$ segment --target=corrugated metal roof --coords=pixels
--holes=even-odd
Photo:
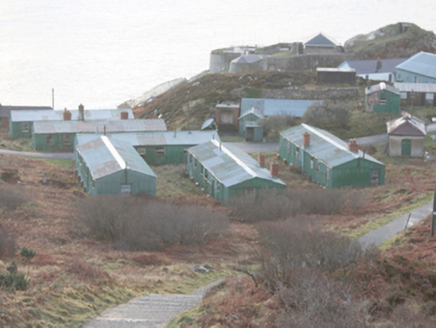
[[[228,144],[221,144],[216,140],[215,140],[193,147],[189,148],[188,152],[201,162],[204,167],[209,171],[225,186],[230,187],[251,179],[256,178],[268,180],[281,185],[285,185],[280,179],[271,177],[269,170],[258,165],[257,161],[246,153]]]
[[[306,46],[321,47],[334,47],[338,45],[338,43],[330,37],[328,37],[322,33],[319,33],[319,34],[311,38],[303,44]]]
[[[303,147],[303,133],[310,133],[310,146],[305,148],[305,151],[325,163],[332,168],[354,160],[357,158],[364,158],[369,161],[384,165],[384,164],[367,154],[359,150],[358,153],[351,152],[348,148],[348,144],[327,131],[304,124],[287,129],[281,133],[281,135],[300,147]]]
[[[302,117],[307,109],[312,103],[317,102],[316,100],[304,100],[282,99],[273,99],[251,98],[242,98],[241,103],[241,113],[240,117],[243,117],[249,111],[253,108],[258,109],[262,115],[266,116],[277,115],[281,115],[285,116],[288,115],[296,117]]]
[[[397,82],[393,85],[401,92],[409,92],[428,93],[436,93],[436,84],[430,83],[401,83]]]
[[[58,121],[63,120],[63,114],[64,110],[21,110],[17,111],[13,110],[11,112],[11,122],[24,122],[47,121]],[[120,120],[120,112],[128,112],[128,119],[134,119],[133,113],[131,109],[103,109],[99,110],[85,109],[84,111],[85,121],[90,120]],[[79,110],[69,110],[71,113],[71,120],[79,120]]]
[[[400,69],[411,72],[434,78],[436,78],[436,55],[431,53],[423,52],[419,52],[404,62],[398,65],[396,69]]]
[[[355,69],[353,68],[335,68],[323,67],[319,67],[315,70],[318,72],[333,72],[350,73],[355,72]]]
[[[107,134],[107,136],[114,140],[125,142],[133,146],[154,146],[177,145],[184,145],[189,146],[196,145],[207,142],[214,139],[219,141],[220,139],[216,131],[208,130],[203,131],[178,131],[176,134],[174,131],[160,132],[149,132],[127,133],[123,133]],[[100,135],[96,134],[77,134],[77,144],[80,145],[99,138]]]
[[[253,54],[251,55],[243,55],[231,61],[233,63],[239,63],[241,64],[246,63],[250,64],[261,60],[264,59],[259,55]]]
[[[244,112],[239,118],[240,119],[241,119],[246,116],[250,114],[252,114],[258,117],[259,119],[264,117],[263,113],[262,115],[262,110],[261,110],[257,108],[253,107],[249,110]]]
[[[103,136],[99,136],[101,137],[82,145],[77,148],[78,153],[81,155],[89,170],[93,178],[96,180],[114,173],[125,169],[139,172],[151,176],[156,177],[154,173],[151,169],[132,146],[126,143]]]
[[[356,74],[361,74],[384,73],[396,73],[396,66],[402,63],[408,59],[406,58],[391,58],[389,59],[380,59],[381,63],[381,68],[377,71],[377,65],[378,61],[377,59],[363,60],[349,60],[342,63],[338,68],[346,68],[346,67],[355,69]]]
[[[211,119],[208,119],[202,124],[201,129],[202,130],[213,126],[215,122],[213,118],[209,118]]]
[[[400,91],[396,88],[389,85],[384,82],[381,82],[381,83],[373,85],[368,89],[365,89],[365,92],[367,95],[370,94],[381,91],[381,90],[385,90],[395,94],[400,95]]]
[[[166,131],[166,125],[163,119],[145,119],[143,120],[125,120],[93,121],[38,121],[34,122],[33,130],[35,134],[45,134],[68,133],[102,133],[106,130],[107,133],[122,132],[161,131]]]
[[[426,127],[425,122],[417,118],[406,112],[403,112],[401,117],[387,122],[387,128],[388,134],[393,135],[410,135],[421,136],[426,135]]]

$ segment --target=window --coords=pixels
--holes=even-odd
[[[138,147],[137,150],[139,154],[139,155],[144,156],[146,155],[146,147]]]
[[[380,105],[386,105],[387,102],[386,99],[380,99],[379,102]]]
[[[53,136],[51,135],[47,135],[46,138],[46,145],[53,145]]]
[[[29,123],[22,123],[22,132],[24,133],[28,133],[30,131],[29,127]]]
[[[317,163],[317,167],[316,171],[319,172],[320,170],[320,163],[319,160]]]
[[[189,146],[185,146],[184,149],[184,154],[187,154]]]
[[[329,180],[329,169],[330,168],[326,167],[325,174],[325,179],[328,180]]]
[[[295,159],[297,159],[298,161],[299,155],[299,149],[297,146],[295,149]]]
[[[165,154],[165,147],[161,146],[157,147],[156,148],[156,155],[159,156],[164,156]]]
[[[131,194],[131,185],[129,184],[124,184],[126,185],[121,185],[121,194]]]
[[[311,169],[315,168],[314,167],[314,159],[315,158],[311,157],[310,164]]]
[[[193,163],[195,170],[197,167],[197,162],[195,158],[193,158]]]
[[[64,134],[62,135],[63,145],[71,145],[71,136],[68,134]]]
[[[247,200],[251,200],[254,201],[255,199],[255,189],[253,188],[248,188],[244,190],[245,195],[247,196]]]

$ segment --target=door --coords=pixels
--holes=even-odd
[[[222,110],[220,114],[221,114],[220,120],[221,118],[221,124],[233,124],[233,117],[234,115],[232,111],[226,111]]]
[[[380,177],[380,170],[371,170],[371,185],[379,185]]]
[[[252,127],[247,127],[246,130],[246,141],[253,141],[254,139],[254,128]]]
[[[405,156],[410,157],[411,155],[411,140],[407,139],[403,139],[402,141],[401,156]]]

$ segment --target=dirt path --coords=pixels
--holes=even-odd
[[[84,328],[157,328],[165,327],[174,317],[183,312],[187,311],[200,303],[205,293],[211,288],[224,280],[220,280],[208,285],[200,288],[189,295],[167,294],[150,294],[136,298],[125,304],[107,310],[102,313],[100,317],[94,319],[84,325]]]

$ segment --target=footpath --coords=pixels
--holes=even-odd
[[[176,316],[194,307],[200,303],[205,293],[211,288],[221,283],[223,280],[218,281],[198,289],[189,295],[169,294],[150,294],[133,299],[127,303],[114,308],[109,309],[103,312],[100,317],[94,319],[84,325],[83,328],[163,328]]]

